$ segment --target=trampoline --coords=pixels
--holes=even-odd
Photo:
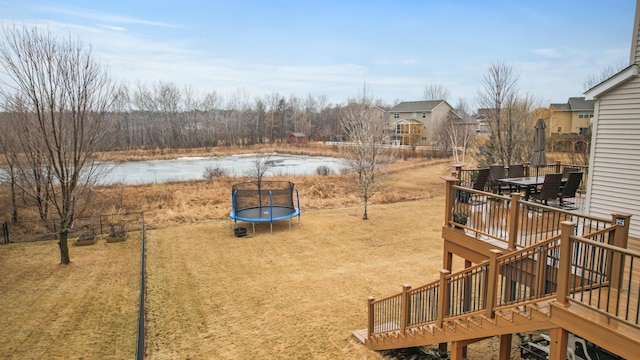
[[[255,223],[269,223],[271,231],[273,231],[273,221],[289,220],[289,230],[291,227],[291,219],[298,216],[298,226],[300,226],[300,204],[298,190],[292,182],[284,181],[264,181],[260,182],[247,182],[234,184],[232,187],[232,210],[229,216],[234,220],[234,229],[238,221],[252,223],[254,235],[255,233]],[[297,209],[294,204],[294,189],[296,199]]]

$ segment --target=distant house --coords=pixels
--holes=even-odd
[[[306,142],[306,138],[305,134],[301,133],[294,132],[289,135],[289,143],[293,144],[300,143],[304,143]]]
[[[632,40],[629,66],[606,80],[585,92],[586,98],[594,100],[594,111],[588,184],[586,209],[590,214],[605,216],[612,212],[623,212],[631,214],[630,236],[640,240],[640,177],[640,78],[639,74],[640,60],[640,5],[637,5]]]
[[[385,122],[387,131],[390,135],[390,139],[400,145],[431,145],[435,138],[434,134],[437,126],[443,121],[461,121],[461,119],[455,112],[452,106],[446,100],[431,100],[427,101],[421,101],[401,102],[388,111],[388,120]]]
[[[589,135],[589,130],[594,113],[594,100],[588,100],[584,97],[570,97],[566,103],[551,103],[547,109],[541,109],[534,117],[535,119],[542,118],[545,122],[547,126],[547,136],[570,134]]]

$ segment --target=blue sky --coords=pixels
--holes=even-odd
[[[520,90],[538,97],[545,103],[562,102],[573,96],[581,96],[587,76],[601,73],[606,66],[628,63],[636,0],[489,1],[467,0],[380,1],[306,1],[302,0],[256,1],[241,0],[225,1],[30,1],[0,1],[0,22],[5,25],[39,25],[64,36],[71,34],[90,46],[100,61],[107,64],[114,77],[133,86],[139,81],[150,84],[160,81],[173,82],[181,86],[191,85],[199,94],[214,91],[228,97],[240,93],[254,97],[277,92],[286,96],[324,95],[332,103],[345,102],[366,84],[374,97],[388,102],[422,100],[425,85],[442,85],[450,91],[452,106],[461,98],[473,105],[484,72],[490,64],[499,61],[510,65],[520,76]]]

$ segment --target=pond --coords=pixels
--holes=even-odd
[[[102,178],[101,184],[106,185],[115,183],[134,184],[157,183],[196,180],[202,180],[206,168],[216,168],[223,169],[228,176],[247,176],[255,166],[256,159],[261,156],[271,165],[264,176],[282,175],[287,176],[315,175],[319,166],[326,166],[334,173],[339,173],[345,166],[342,159],[327,157],[280,154],[242,154],[229,156],[211,157],[186,157],[170,160],[135,161],[118,163],[108,163],[107,166],[113,166],[111,172]]]

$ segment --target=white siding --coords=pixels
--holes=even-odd
[[[627,82],[601,96],[596,103],[596,120],[594,124],[594,136],[591,149],[592,155],[590,185],[587,208],[590,214],[609,218],[612,212],[622,212],[632,214],[630,229],[631,236],[640,238],[640,78],[634,77]]]

